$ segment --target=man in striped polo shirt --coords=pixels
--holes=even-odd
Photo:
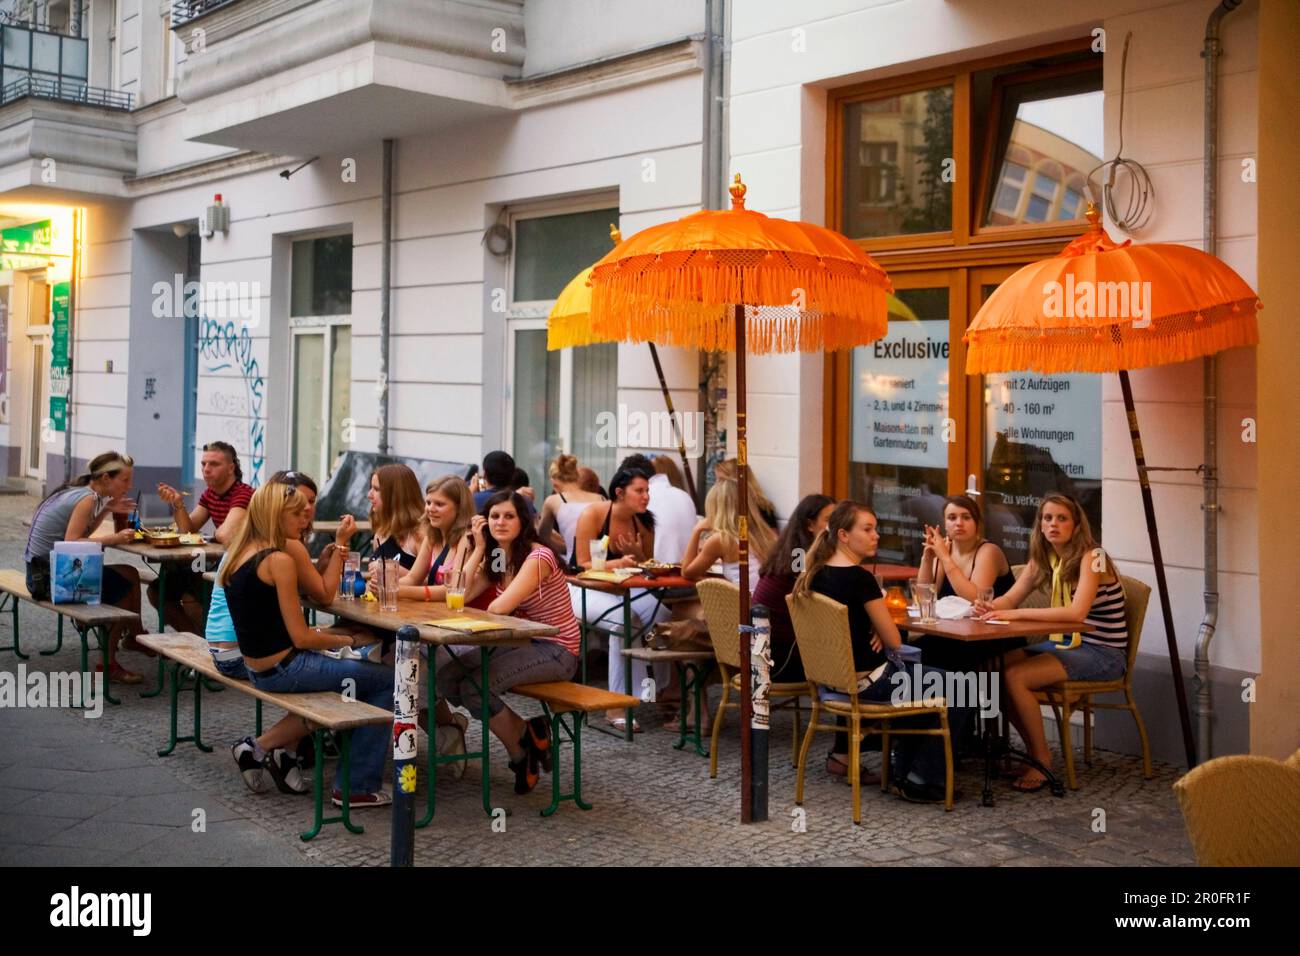
[[[204,445],[201,466],[206,487],[193,511],[186,511],[183,493],[164,483],[158,483],[157,493],[164,502],[171,506],[178,531],[188,533],[202,529],[210,518],[215,528],[215,541],[225,545],[245,518],[254,489],[242,481],[242,472],[235,447],[220,441]],[[162,566],[162,573],[167,574],[167,606],[164,610],[165,620],[178,630],[203,634],[206,622],[205,590],[201,575],[178,563],[169,563]],[[158,586],[156,582],[148,588],[149,600],[158,607]]]

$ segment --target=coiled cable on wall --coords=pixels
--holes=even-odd
[[[1119,141],[1115,158],[1096,167],[1088,174],[1088,188],[1095,200],[1098,192],[1094,187],[1094,178],[1100,170],[1105,170],[1101,191],[1101,202],[1110,221],[1119,228],[1127,232],[1139,231],[1147,225],[1154,211],[1154,186],[1145,168],[1135,161],[1123,157],[1124,116],[1127,62],[1132,33],[1126,34],[1122,55],[1119,118]],[[1122,184],[1126,178],[1128,184],[1126,188]]]

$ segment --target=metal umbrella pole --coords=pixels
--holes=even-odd
[[[1177,644],[1169,595],[1152,494],[1128,372],[1122,369],[1118,372],[1128,421],[1158,589],[1162,610],[1174,687],[1189,770],[1196,765],[1196,754]]]
[[[678,425],[675,411],[670,393],[661,364],[656,345],[648,342],[651,355],[669,415],[681,460],[688,492],[698,507],[700,503],[696,495],[696,488],[691,468],[687,458],[683,435]]]

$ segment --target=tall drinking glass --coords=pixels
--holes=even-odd
[[[603,571],[605,568],[608,550],[605,540],[601,539],[591,539],[589,542],[592,566],[592,570],[599,571]]]
[[[918,582],[916,586],[916,596],[919,612],[919,623],[926,624],[936,623],[937,619],[935,607],[936,599],[936,586],[932,583],[923,584]]]
[[[357,576],[360,572],[361,556],[360,552],[350,551],[345,556],[343,569],[340,584],[340,597],[345,601],[355,600],[355,583]]]

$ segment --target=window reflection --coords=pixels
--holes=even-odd
[[[1103,129],[1102,112],[1103,96],[1098,75],[1096,91],[1058,95],[1040,83],[1029,89],[1009,85],[1002,93],[1001,109],[1013,118],[1000,152],[997,175],[983,222],[987,226],[1074,221],[1083,218],[1087,174],[1101,163]],[[1079,81],[1072,78],[1071,84],[1078,87]]]
[[[951,230],[952,218],[952,86],[938,88],[848,104],[845,108],[844,180],[844,222],[847,235],[861,238]]]

